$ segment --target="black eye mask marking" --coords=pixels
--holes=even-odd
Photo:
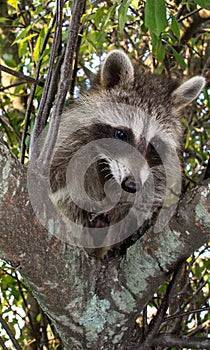
[[[147,147],[146,156],[146,158],[148,162],[150,167],[156,166],[162,164],[164,160],[167,149],[167,146],[163,140],[157,137],[153,137],[155,138],[152,138]]]
[[[92,133],[93,139],[109,138],[113,138],[121,141],[126,142],[132,145],[134,145],[134,136],[132,130],[129,128],[123,127],[125,126],[114,127],[107,124],[99,123],[97,123],[92,126]]]

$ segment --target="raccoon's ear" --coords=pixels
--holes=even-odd
[[[102,87],[107,89],[112,88],[118,85],[120,85],[131,82],[133,80],[134,76],[134,71],[133,66],[129,58],[123,51],[117,50],[112,50],[107,56],[102,66],[101,71],[100,80]]]
[[[178,110],[189,104],[191,102],[199,95],[205,85],[205,78],[201,76],[196,76],[192,78],[191,78],[179,86],[172,94],[173,104],[177,110]]]

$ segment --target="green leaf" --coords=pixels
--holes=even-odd
[[[4,22],[9,20],[9,18],[0,17],[0,23],[4,23]]]
[[[162,62],[164,60],[166,52],[165,46],[163,45],[161,40],[159,40],[156,47],[156,51],[155,53],[157,57],[158,62]]]
[[[124,28],[127,18],[128,8],[130,4],[131,0],[123,0],[122,3],[119,8],[118,13],[119,26],[120,34],[122,34],[124,30]]]
[[[96,52],[97,52],[97,47],[93,41],[86,36],[85,39],[87,41],[89,48],[90,52],[92,49]]]
[[[101,24],[103,16],[104,16],[104,8],[98,8],[100,9],[96,9],[98,10],[94,12],[89,16],[89,20],[93,21],[94,22],[96,27],[99,28],[97,27]]]
[[[23,43],[30,40],[32,38],[38,35],[37,33],[33,33],[35,34],[31,34],[23,38],[21,41]]]
[[[13,55],[11,54],[4,53],[2,57],[6,65],[12,68],[16,67],[17,65],[14,59],[13,60]]]
[[[209,10],[210,10],[210,0],[194,0],[195,2],[196,3],[201,6],[201,7],[206,9]]]
[[[15,8],[16,10],[18,7],[18,0],[8,0],[7,2],[9,3],[7,4]]]
[[[40,53],[44,38],[45,33],[43,32],[45,32],[43,28],[40,33],[36,42],[36,44],[34,50],[34,57],[35,63],[37,63],[39,59]]]
[[[28,148],[30,144],[30,137],[28,134],[25,139],[25,144]]]
[[[102,28],[106,27],[110,19],[110,18],[113,14],[116,8],[117,4],[116,4],[112,6],[111,6],[107,13],[105,17],[105,20],[102,26]]]
[[[40,312],[36,317],[36,321],[39,323],[40,323],[42,316]]]
[[[163,0],[148,0],[146,1],[145,10],[145,24],[148,29],[158,37],[163,32],[167,25],[168,24],[166,16],[166,8],[165,1]]]
[[[173,32],[178,39],[179,41],[180,37],[180,30],[178,22],[174,16],[172,16],[172,19],[171,28]]]
[[[187,65],[186,64],[182,56],[171,46],[172,50],[177,62],[184,68],[186,68]]]
[[[96,36],[96,39],[99,45],[105,41],[106,37],[106,33],[103,31],[99,32],[98,32]]]
[[[162,74],[163,70],[164,70],[164,66],[162,65],[160,66],[159,66],[156,68],[155,69],[154,73],[159,75]]]
[[[13,45],[16,43],[20,42],[24,37],[25,39],[25,37],[28,33],[31,28],[31,25],[27,26],[22,32],[21,30],[21,33],[17,35],[16,39],[14,40]]]
[[[19,57],[23,57],[27,51],[27,47],[28,43],[26,42],[20,42],[18,45],[18,51]]]
[[[163,44],[161,38],[159,38],[153,33],[151,33],[152,43],[152,51],[153,55],[157,57],[158,62],[162,62],[165,56],[166,52],[165,46]]]
[[[137,9],[139,5],[139,0],[132,0],[131,3],[135,10],[136,9]]]
[[[188,148],[190,143],[190,135],[191,137],[190,131],[188,131],[186,136],[185,147],[186,148]]]

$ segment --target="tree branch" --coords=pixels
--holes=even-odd
[[[77,45],[78,39],[78,35],[80,31],[81,27],[80,21],[85,7],[86,1],[84,0],[75,0],[72,11],[72,19],[70,25],[69,34],[66,48],[65,53],[64,61],[62,66],[60,82],[52,115],[50,124],[45,143],[39,158],[40,162],[43,164],[43,170],[48,168],[48,167],[57,137],[60,119],[65,101],[66,95],[71,84],[72,76],[73,69],[74,55]],[[43,102],[45,99],[43,96]],[[35,138],[38,137],[38,133]]]
[[[55,57],[57,50],[61,40],[62,19],[63,1],[61,0],[57,0],[56,3],[56,23],[55,32],[52,45],[52,50],[51,52],[49,66],[47,75],[44,88],[39,107],[38,115],[35,121],[35,123],[31,139],[31,152],[33,149],[34,143],[35,143],[38,137],[46,125],[47,117],[43,115],[44,108],[47,98],[49,90],[53,72]]]
[[[181,43],[181,45],[185,45],[193,35],[199,31],[201,27],[201,24],[210,20],[209,12],[204,10],[201,12],[204,12],[204,16],[201,16],[199,12],[196,9],[196,11],[188,15],[190,15],[192,14],[190,25],[187,27],[182,36],[180,41]],[[182,19],[178,20],[181,21],[182,21]],[[198,10],[200,10],[199,8]]]
[[[15,349],[20,350],[22,350],[20,346],[15,338],[15,337],[9,326],[2,316],[0,314],[0,322],[3,328],[7,333],[9,335],[10,339],[12,342],[15,348]]]
[[[124,334],[122,341],[124,348],[131,342],[126,330],[132,328],[139,313],[151,298],[156,290],[178,263],[186,258],[208,240],[210,229],[210,222],[209,218],[210,182],[208,181],[186,194],[180,203],[177,214],[163,231],[157,234],[150,229],[143,237],[127,250],[126,256],[108,262],[91,259],[82,248],[68,244],[56,236],[57,228],[62,233],[62,226],[47,211],[49,233],[38,221],[31,205],[27,187],[26,170],[9,152],[5,146],[1,145],[0,156],[0,227],[0,257],[9,262],[19,270],[29,285],[39,303],[56,327],[67,349],[71,346],[78,346],[85,350],[88,342],[93,350],[101,346],[109,350],[113,349],[116,340],[112,335]],[[36,190],[46,195],[41,177],[36,182]],[[42,209],[42,216],[46,209],[46,199]],[[141,345],[136,342],[136,346]]]
[[[33,83],[30,94],[25,115],[24,126],[21,143],[21,153],[20,160],[22,164],[24,164],[24,160],[26,148],[25,141],[27,134],[29,126],[31,114],[32,107],[37,84]],[[55,22],[55,16],[51,21],[43,42],[40,52],[40,58],[38,63],[36,69],[35,81],[38,81],[42,62],[41,58],[43,54],[47,44],[50,34]]]
[[[167,311],[170,299],[173,294],[178,282],[182,269],[183,264],[179,265],[175,271],[172,279],[169,284],[167,288],[166,293],[160,307],[159,308],[156,315],[152,320],[149,325],[145,339],[141,345],[137,350],[145,350],[149,348],[151,344],[151,340],[158,332],[162,322],[163,322],[166,312]]]
[[[180,337],[180,338],[173,335],[167,335],[169,334],[165,335],[159,335],[154,337],[151,340],[150,344],[154,346],[169,347],[187,348],[200,349],[210,350],[210,339],[206,338],[198,337]]]
[[[3,342],[1,335],[0,337],[0,345],[1,345],[3,350],[8,350],[8,349],[5,345],[4,340]]]
[[[164,319],[167,321],[178,318],[180,318],[191,315],[191,314],[200,312],[205,311],[210,311],[210,307],[202,307],[204,308],[195,309],[184,312],[180,312],[173,315],[168,316]]]
[[[22,81],[23,79],[22,83],[25,82],[32,83],[38,85],[43,86],[43,82],[40,82],[35,79],[25,75],[23,73],[19,72],[17,72],[7,67],[0,64],[0,70],[5,72],[16,77],[20,78]]]

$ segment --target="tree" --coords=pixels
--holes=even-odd
[[[59,0],[55,3],[11,1],[1,3],[4,16],[1,20],[1,31],[2,75],[0,127],[3,135],[1,142],[1,222],[1,258],[12,266],[9,271],[3,263],[2,272],[2,293],[5,301],[20,304],[23,300],[33,333],[25,326],[18,342],[25,348],[55,348],[59,343],[58,339],[51,341],[47,326],[51,323],[51,331],[57,338],[56,328],[65,349],[166,349],[187,348],[210,349],[210,343],[206,336],[208,301],[207,271],[208,267],[206,242],[209,236],[209,200],[210,196],[208,151],[209,119],[208,111],[210,103],[208,93],[209,71],[209,40],[207,27],[210,21],[209,2],[204,0],[186,2],[178,1],[110,1],[87,2],[83,0],[65,3]],[[126,250],[126,254],[104,260],[92,259],[84,249],[70,245],[45,229],[38,220],[31,204],[27,186],[27,162],[29,150],[47,124],[48,128],[41,165],[42,175],[52,152],[60,117],[65,105],[70,103],[79,89],[85,89],[92,74],[93,64],[97,67],[96,54],[103,60],[103,53],[113,47],[121,47],[141,66],[156,73],[179,78],[202,73],[207,78],[207,86],[195,105],[191,106],[183,117],[185,132],[185,144],[183,141],[183,155],[185,167],[185,176],[183,182],[183,193],[174,216],[166,227],[157,236],[153,226],[147,227],[142,237]],[[23,102],[14,109],[13,102],[16,95],[20,101],[28,100],[26,109]],[[43,312],[26,290],[26,281]],[[14,82],[5,81],[5,72],[18,79]],[[16,349],[20,348],[12,333],[8,333]],[[6,336],[1,336],[0,343],[3,349],[7,348],[5,344]],[[35,318],[28,305],[36,305]],[[40,192],[43,188],[41,178],[36,187]],[[10,332],[2,316],[0,321],[5,329]],[[152,309],[156,313],[150,321],[148,314]],[[5,302],[1,311],[9,318],[8,309],[6,315]],[[11,293],[5,291],[5,284],[10,284]],[[33,338],[37,341],[29,346],[28,340]],[[7,32],[14,34],[6,42]],[[22,112],[25,107],[25,117],[23,123]],[[17,276],[20,272],[25,282]]]

